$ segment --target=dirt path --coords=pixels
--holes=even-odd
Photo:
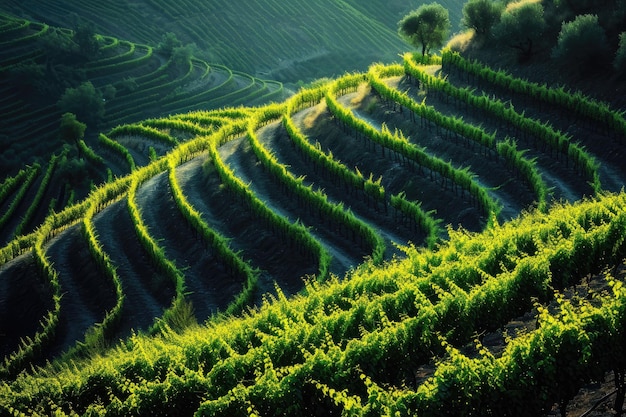
[[[137,238],[128,211],[126,198],[111,205],[94,217],[94,224],[103,249],[109,256],[117,268],[117,272],[121,279],[125,298],[123,314],[119,329],[120,337],[127,336],[131,329],[145,330],[153,323],[155,318],[160,317],[165,308],[169,307],[174,294],[173,286],[169,280],[156,272],[144,251]]]
[[[60,320],[57,334],[54,345],[48,355],[51,359],[71,347],[78,341],[83,340],[87,329],[103,320],[107,311],[115,305],[115,291],[112,283],[105,282],[105,278],[100,273],[80,233],[79,226],[75,225],[58,236],[47,246],[47,256],[58,272],[62,296]]]

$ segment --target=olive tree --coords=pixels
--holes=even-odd
[[[469,29],[473,29],[477,35],[484,36],[489,36],[494,25],[499,22],[503,9],[502,3],[489,0],[470,0],[464,5],[463,10],[462,25]]]
[[[410,13],[400,20],[398,32],[402,38],[412,45],[421,49],[422,56],[429,53],[432,48],[441,47],[447,38],[451,27],[448,10],[439,4],[435,2],[430,4],[421,6],[416,10]]]
[[[102,93],[95,88],[91,82],[85,82],[74,88],[67,88],[57,103],[61,111],[73,113],[80,119],[90,124],[96,125],[103,118],[105,111]]]
[[[600,26],[597,15],[581,15],[576,17],[572,22],[563,22],[558,38],[557,44],[552,51],[552,57],[561,63],[578,69],[584,72],[593,68],[597,63],[605,61],[609,53],[609,49],[606,35],[604,29]]]
[[[541,38],[547,26],[544,16],[544,9],[541,3],[529,1],[520,1],[508,5],[502,13],[499,23],[494,27],[493,32],[495,38],[511,47],[520,51],[520,57],[524,60],[528,59],[532,56],[534,43]]]

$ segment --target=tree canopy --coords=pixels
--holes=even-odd
[[[60,124],[60,128],[59,132],[61,139],[68,142],[73,143],[77,142],[84,137],[86,126],[87,125],[77,120],[76,115],[69,112],[67,112],[62,115]]]
[[[559,33],[557,45],[552,52],[552,56],[563,64],[568,65],[572,65],[582,71],[586,71],[590,69],[598,63],[603,61],[608,55],[609,48],[605,32],[598,22],[598,16],[594,15],[580,15],[570,22],[564,22]]]
[[[166,32],[162,37],[161,41],[158,45],[157,50],[161,53],[168,57],[171,57],[173,53],[175,48],[182,46],[182,43],[178,38],[175,33],[171,32]]]
[[[179,46],[174,48],[171,55],[171,59],[178,68],[188,68],[190,61],[194,55],[194,51],[197,49],[195,44],[191,44],[187,44],[184,46]]]
[[[489,35],[493,26],[499,22],[503,10],[502,3],[497,3],[491,0],[470,0],[463,6],[463,16],[461,22],[462,25],[469,29],[473,29],[478,35],[487,36]]]
[[[530,58],[533,52],[533,46],[534,42],[540,39],[547,27],[544,15],[544,9],[541,3],[532,1],[521,1],[510,3],[505,9],[498,24],[494,28],[494,36],[499,40],[511,47],[517,49],[521,52],[521,58],[526,59]]]
[[[97,124],[102,118],[105,112],[102,94],[96,89],[91,82],[85,82],[74,88],[67,88],[57,103],[62,112],[67,112],[74,113],[79,119],[89,123]]]
[[[91,23],[80,23],[74,33],[72,40],[77,44],[78,50],[82,56],[90,60],[96,57],[100,49],[100,45],[96,37],[94,25]]]
[[[447,38],[451,27],[448,10],[436,2],[427,5],[423,5],[400,20],[398,32],[402,38],[415,47],[421,47],[421,51],[422,55],[429,53],[432,48],[441,47]]]

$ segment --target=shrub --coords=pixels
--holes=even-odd
[[[102,89],[102,95],[104,99],[109,100],[115,98],[117,91],[117,89],[111,84],[106,84]]]
[[[133,92],[138,88],[138,84],[135,78],[133,77],[125,77],[123,81],[119,82],[119,88],[127,93],[129,93]]]
[[[182,45],[181,41],[177,38],[176,34],[171,32],[166,32],[162,37],[161,41],[157,47],[157,51],[168,57],[171,57],[173,52],[175,48],[181,47]]]
[[[171,58],[175,65],[180,69],[184,69],[188,67],[191,60],[197,48],[195,44],[193,43],[183,46],[175,47],[172,53]]]
[[[61,97],[57,104],[63,113],[74,113],[78,119],[86,122],[89,124],[96,124],[103,118],[105,110],[103,98],[101,92],[95,89],[92,83],[88,81],[81,84],[75,88],[67,88]]]
[[[80,23],[78,26],[73,35],[72,40],[78,45],[78,49],[81,54],[84,57],[89,60],[94,59],[98,54],[100,46],[95,34],[95,26],[91,23]]]
[[[75,188],[84,185],[87,181],[88,176],[89,178],[87,163],[83,158],[69,158],[64,155],[59,162],[58,169],[58,176]]]
[[[82,123],[77,120],[76,115],[72,113],[67,112],[62,115],[60,125],[59,134],[61,138],[68,143],[72,143],[77,145],[79,140],[83,139],[85,132],[86,128],[86,124]]]
[[[553,58],[557,60],[564,65],[570,66],[584,72],[597,68],[597,63],[603,61],[608,54],[609,49],[605,32],[598,22],[598,17],[595,15],[582,15],[576,17],[573,21],[564,23],[559,34],[557,44],[552,53]]]

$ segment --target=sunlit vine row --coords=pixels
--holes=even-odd
[[[245,184],[239,179],[222,159],[217,149],[226,140],[225,138],[216,143],[211,143],[208,149],[212,164],[216,169],[222,182],[234,193],[240,197],[242,201],[255,215],[274,229],[283,237],[294,243],[301,249],[318,258],[318,277],[322,278],[327,276],[330,258],[321,244],[313,237],[308,229],[299,222],[291,223],[285,218],[270,209],[250,190],[249,186]],[[237,127],[240,133],[244,133],[247,126],[245,123]]]
[[[441,55],[443,68],[447,71],[453,68],[478,77],[488,82],[512,92],[526,95],[551,105],[560,106],[576,115],[588,118],[607,125],[609,129],[617,132],[621,140],[626,137],[626,120],[624,116],[625,112],[611,109],[608,104],[591,98],[578,91],[572,92],[567,90],[562,86],[558,88],[551,88],[544,84],[540,84],[515,77],[502,70],[495,70],[475,60],[467,59],[457,52],[444,48]]]
[[[0,228],[3,228],[12,217],[19,205],[22,201],[28,190],[40,172],[41,168],[40,164],[35,164],[30,168],[24,172],[23,179],[21,182],[21,186],[15,194],[11,202],[0,219]],[[7,189],[14,187],[9,187],[7,183]],[[17,182],[13,182],[14,185],[17,185]]]
[[[309,415],[321,407],[332,407],[336,412],[378,415],[385,412],[434,415],[463,415],[471,410],[486,413],[498,411],[508,415],[522,415],[520,410],[540,412],[555,402],[565,403],[580,384],[624,363],[613,360],[626,345],[622,330],[626,294],[620,283],[612,282],[613,293],[602,297],[601,304],[586,301],[571,307],[557,295],[555,301],[561,307],[553,317],[540,306],[538,329],[510,341],[500,357],[496,357],[478,343],[479,356],[470,358],[459,352],[479,334],[495,329],[536,303],[551,300],[554,289],[574,283],[600,265],[612,265],[626,255],[623,233],[626,226],[623,194],[552,209],[549,217],[533,214],[481,234],[457,232],[436,252],[407,249],[407,259],[379,268],[355,270],[349,281],[308,282],[305,293],[288,300],[279,290],[277,297],[244,317],[215,322],[205,329],[195,329],[184,334],[168,333],[157,339],[135,336],[108,358],[96,358],[80,365],[65,363],[31,376],[25,375],[0,388],[0,400],[19,410],[29,407],[48,414],[54,406],[67,413],[69,399],[75,412],[147,414],[171,407],[179,414],[245,415],[254,412],[266,415]],[[438,359],[433,374],[423,382],[415,382],[413,370],[431,361],[433,353]],[[452,271],[487,269],[467,282]],[[578,263],[583,253],[589,258],[584,264]]]
[[[367,122],[356,117],[351,110],[347,109],[338,102],[336,96],[345,94],[348,90],[354,90],[357,86],[366,81],[364,75],[345,76],[332,83],[326,95],[326,103],[331,113],[341,122],[360,133],[381,146],[383,157],[386,149],[395,152],[407,159],[414,162],[419,166],[428,169],[432,180],[435,173],[442,180],[442,185],[445,189],[449,180],[454,190],[457,186],[463,191],[467,191],[476,201],[486,214],[499,213],[499,206],[488,194],[484,187],[480,186],[473,178],[473,174],[467,169],[460,169],[455,167],[450,163],[430,155],[424,149],[412,144],[399,132],[392,133],[384,127],[379,131]]]
[[[38,210],[45,192],[51,179],[59,159],[64,157],[67,153],[67,151],[63,151],[60,156],[58,155],[53,155],[50,159],[45,173],[42,179],[39,187],[29,206],[26,210],[21,219],[21,221],[17,226],[14,232],[15,237],[21,235],[28,226],[34,215],[36,210]]]
[[[83,139],[79,139],[77,143],[81,154],[85,156],[91,163],[97,164],[104,165],[105,162],[103,158],[95,152],[92,148],[87,145]]]
[[[164,247],[152,237],[141,215],[141,208],[137,205],[136,196],[137,190],[139,186],[148,180],[162,173],[168,169],[167,159],[159,159],[148,166],[136,171],[131,176],[131,182],[128,190],[127,203],[129,214],[139,241],[158,271],[163,274],[172,281],[175,289],[175,296],[169,311],[164,312],[164,317],[175,313],[178,308],[181,308],[185,299],[185,275],[175,263],[175,262],[168,258]]]
[[[403,75],[405,71],[401,65],[391,66],[385,66],[375,65],[370,68],[369,73],[370,85],[380,94],[387,99],[392,101],[425,119],[430,120],[438,126],[474,141],[483,146],[487,157],[489,149],[495,149],[496,153],[521,174],[532,188],[537,198],[538,207],[544,212],[547,207],[547,187],[536,167],[534,161],[528,159],[523,156],[524,151],[519,151],[516,147],[508,146],[509,142],[501,143],[496,142],[496,133],[489,134],[481,127],[472,125],[465,122],[460,118],[442,115],[431,106],[426,105],[424,100],[419,104],[407,94],[390,87],[384,82],[383,78]]]
[[[289,100],[287,104],[287,109],[282,121],[284,127],[293,142],[309,161],[322,166],[324,170],[344,183],[349,194],[354,189],[361,190],[366,194],[366,198],[372,197],[376,202],[386,199],[385,189],[380,185],[380,179],[374,182],[371,178],[365,178],[358,168],[353,171],[348,169],[345,165],[334,158],[331,152],[327,153],[323,152],[319,146],[314,146],[293,121],[292,117],[296,110],[301,111],[306,107],[316,105],[324,96],[325,87],[321,87],[316,90],[303,90]],[[422,210],[420,204],[407,200],[404,194],[400,193],[390,197],[390,204],[417,226],[427,234],[427,244],[432,245],[442,233],[438,227],[440,220],[433,218],[434,213]]]
[[[101,133],[100,133],[98,138],[100,143],[111,149],[114,152],[121,155],[125,159],[129,166],[131,172],[135,171],[136,167],[134,159],[126,147],[115,141],[111,139],[107,136]]]
[[[109,138],[113,138],[124,135],[133,136],[135,135],[140,136],[160,142],[170,146],[175,146],[179,143],[177,140],[168,134],[163,132],[157,128],[141,124],[124,124],[113,129],[107,135]]]
[[[284,112],[283,105],[273,112],[253,118],[248,127],[247,135],[252,148],[255,154],[263,164],[277,179],[285,184],[288,190],[296,195],[299,201],[305,202],[311,212],[316,212],[325,219],[333,221],[337,224],[345,226],[353,236],[357,234],[364,237],[366,243],[372,251],[371,257],[375,264],[381,263],[384,257],[385,249],[384,241],[372,227],[360,220],[340,204],[330,202],[325,194],[319,190],[313,190],[312,185],[306,186],[302,177],[297,178],[266,149],[259,142],[256,136],[256,129],[262,124],[270,120],[281,118]]]
[[[474,94],[470,88],[458,88],[454,86],[445,79],[427,74],[415,61],[411,54],[404,54],[404,64],[406,73],[418,80],[428,89],[442,92],[470,105],[474,108],[479,109],[491,114],[495,117],[503,120],[520,130],[539,140],[549,148],[551,153],[555,151],[557,156],[562,155],[569,164],[570,161],[577,172],[589,179],[590,184],[594,192],[598,193],[602,190],[598,170],[598,162],[578,144],[572,142],[569,136],[555,129],[548,123],[543,123],[525,116],[504,103],[485,94],[479,96]]]

